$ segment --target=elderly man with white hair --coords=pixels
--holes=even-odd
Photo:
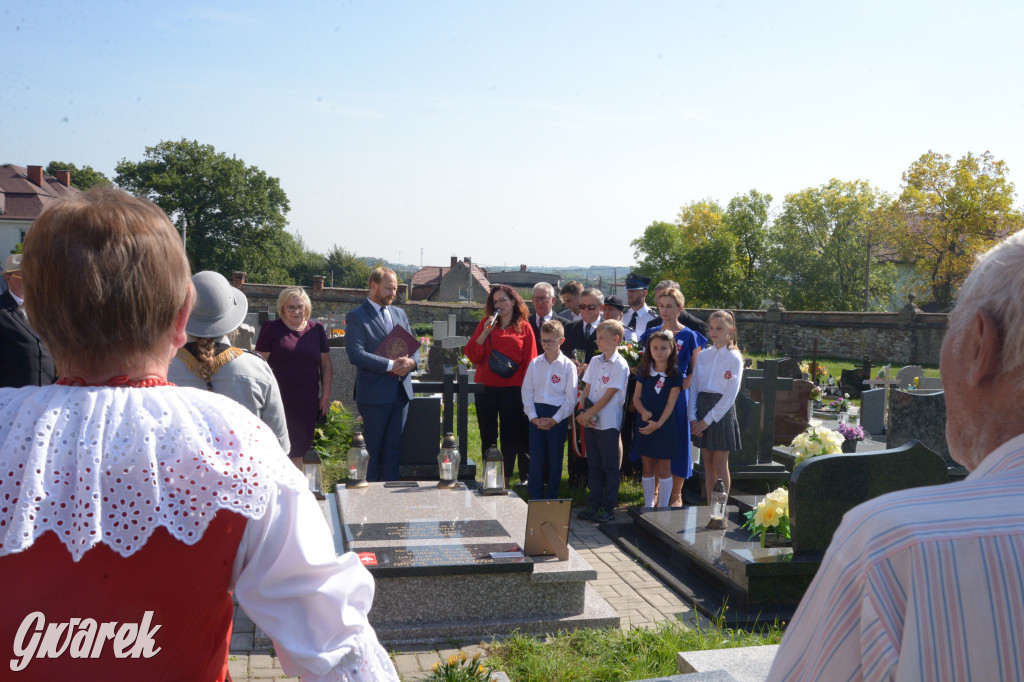
[[[554,287],[549,282],[539,282],[533,287],[532,301],[535,312],[529,316],[529,321],[534,333],[538,354],[544,353],[541,342],[540,329],[543,323],[556,317],[553,308],[555,297]]]
[[[964,284],[949,323],[940,356],[947,407],[946,434],[951,456],[971,472],[962,482],[895,492],[872,500],[847,513],[785,635],[768,679],[773,680],[1007,680],[1024,678],[1024,436],[1024,412],[1020,399],[1024,376],[1024,231],[1014,234],[982,256]]]

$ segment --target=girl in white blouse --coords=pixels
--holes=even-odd
[[[705,484],[708,501],[717,480],[722,479],[727,495],[731,482],[728,466],[728,453],[740,449],[740,433],[734,404],[739,391],[743,362],[742,356],[737,347],[735,318],[729,311],[719,310],[710,316],[708,326],[712,344],[697,354],[692,376],[688,406],[692,443],[702,450],[701,458],[705,468]]]

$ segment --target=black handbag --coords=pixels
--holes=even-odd
[[[519,363],[514,361],[506,355],[493,348],[493,343],[488,359],[488,365],[489,369],[500,377],[508,379],[515,375],[519,368]],[[491,343],[489,336],[488,343]]]

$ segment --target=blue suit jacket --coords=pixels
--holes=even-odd
[[[369,404],[388,404],[395,401],[400,383],[411,401],[413,394],[411,374],[400,378],[387,373],[388,360],[373,352],[387,335],[383,319],[367,299],[363,304],[346,314],[346,350],[350,363],[358,369],[353,394],[357,402]],[[412,334],[412,329],[406,313],[392,304],[389,309],[394,324],[402,326]]]

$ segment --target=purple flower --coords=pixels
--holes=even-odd
[[[863,429],[860,425],[852,424],[840,424],[838,429],[840,434],[847,440],[861,441],[865,439],[865,434]]]

